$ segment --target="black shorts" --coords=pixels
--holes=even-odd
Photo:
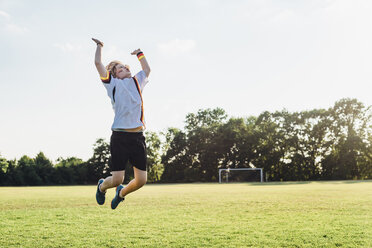
[[[136,133],[129,132],[125,132],[113,131],[110,142],[110,149],[112,162],[111,165],[111,171],[121,171],[125,170],[128,160],[135,167],[141,170],[146,171],[147,156],[145,138],[142,132],[134,132]]]

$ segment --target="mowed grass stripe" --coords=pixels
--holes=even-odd
[[[324,182],[289,183],[204,184],[180,184],[148,185],[131,195],[115,210],[110,210],[110,202],[114,195],[113,189],[108,192],[105,205],[99,207],[95,201],[95,186],[7,187],[0,187],[0,215],[1,219],[0,230],[0,247],[372,247],[372,181],[330,181]]]

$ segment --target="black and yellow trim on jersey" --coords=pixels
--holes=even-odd
[[[111,77],[111,73],[108,71],[106,71],[106,77],[100,77],[101,81],[104,83],[110,83]]]
[[[141,115],[140,119],[144,126],[145,127],[144,119],[144,115],[143,100],[139,84],[137,79],[135,75],[133,78],[133,79],[135,83],[135,85],[139,93],[141,100]]]

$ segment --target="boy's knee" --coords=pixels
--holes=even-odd
[[[137,181],[139,187],[141,187],[145,185],[147,181],[147,178],[142,178]]]

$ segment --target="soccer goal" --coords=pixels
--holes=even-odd
[[[261,168],[228,168],[226,169],[219,169],[219,183],[222,183],[222,172],[225,172],[225,178],[224,182],[229,182],[229,175],[231,171],[259,171],[260,175],[259,174],[260,182],[264,182],[263,175],[263,169]]]

